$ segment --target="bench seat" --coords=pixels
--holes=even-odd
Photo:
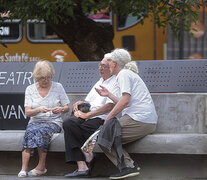
[[[203,154],[207,154],[207,134],[202,134],[191,133],[187,134],[152,134],[145,137],[138,141],[130,143],[125,146],[129,153],[160,154],[197,154],[201,155]],[[21,151],[21,147],[22,141],[24,134],[24,130],[4,130],[0,132],[0,151]],[[64,134],[62,133],[55,134],[51,143],[49,151],[54,152],[65,152],[64,139]],[[95,148],[95,152],[102,152],[100,148],[97,145]]]

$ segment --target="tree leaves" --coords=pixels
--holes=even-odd
[[[96,14],[101,8],[109,7],[112,12],[121,14],[122,15],[126,15],[130,13],[134,16],[137,16],[137,19],[142,19],[141,23],[143,23],[144,18],[150,17],[152,21],[155,21],[159,28],[164,28],[168,25],[170,25],[175,34],[178,36],[181,29],[181,23],[184,30],[189,31],[191,23],[197,21],[198,15],[198,11],[202,6],[207,4],[207,0],[149,0],[94,0],[31,0],[0,0],[0,12],[6,12],[10,11],[10,18],[16,18],[25,20],[28,19],[43,19],[47,21],[51,21],[57,24],[60,23],[66,23],[72,20],[76,20],[80,16],[87,16],[92,13],[92,14]]]

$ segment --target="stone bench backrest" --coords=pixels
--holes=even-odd
[[[207,132],[206,127],[207,122],[205,113],[206,111],[206,97],[205,93],[207,89],[207,60],[158,60],[154,61],[137,61],[139,69],[139,74],[146,84],[152,94],[156,108],[159,117],[157,129],[157,133],[202,133]],[[34,82],[32,74],[34,63],[2,63],[0,67],[0,93],[1,99],[0,110],[2,111],[0,114],[0,129],[25,129],[28,120],[24,119],[24,117],[20,116],[24,107],[24,96],[25,88]],[[83,99],[95,83],[99,78],[98,62],[69,62],[65,63],[53,63],[56,72],[53,80],[62,83],[71,100],[71,105],[78,100]],[[168,92],[189,92],[180,94]],[[15,108],[17,113],[13,112]],[[13,100],[15,105],[12,104]],[[8,97],[10,97],[11,103]]]
[[[139,69],[139,74],[146,84],[150,92],[206,92],[207,88],[207,60],[156,60],[152,61],[136,61],[138,65]],[[53,80],[62,83],[67,93],[87,93],[99,78],[99,73],[98,66],[99,62],[70,62],[58,63],[53,62],[54,67],[56,72]],[[26,87],[34,82],[32,74],[34,63],[1,63],[0,70],[0,93],[24,93]]]
[[[155,106],[158,116],[158,122],[156,130],[156,133],[206,133],[207,131],[206,125],[207,123],[206,108],[207,110],[207,94],[203,93],[151,93]],[[71,102],[70,109],[72,109],[72,104],[79,100],[84,100],[87,93],[78,93],[74,95],[73,93],[69,93],[68,96]]]

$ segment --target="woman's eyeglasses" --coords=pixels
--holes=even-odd
[[[51,77],[49,76],[45,77],[40,77],[40,80],[43,81],[47,81],[51,80]]]

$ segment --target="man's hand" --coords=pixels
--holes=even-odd
[[[100,88],[102,89],[95,88],[95,89],[101,97],[102,96],[108,97],[109,95],[109,91],[104,87],[100,85]]]
[[[89,118],[89,111],[88,113],[84,113],[78,110],[79,111],[75,111],[74,113],[74,117],[75,116],[78,118],[86,119]]]
[[[77,101],[77,102],[73,104],[73,110],[74,112],[78,111],[78,105],[83,103],[83,101]]]

